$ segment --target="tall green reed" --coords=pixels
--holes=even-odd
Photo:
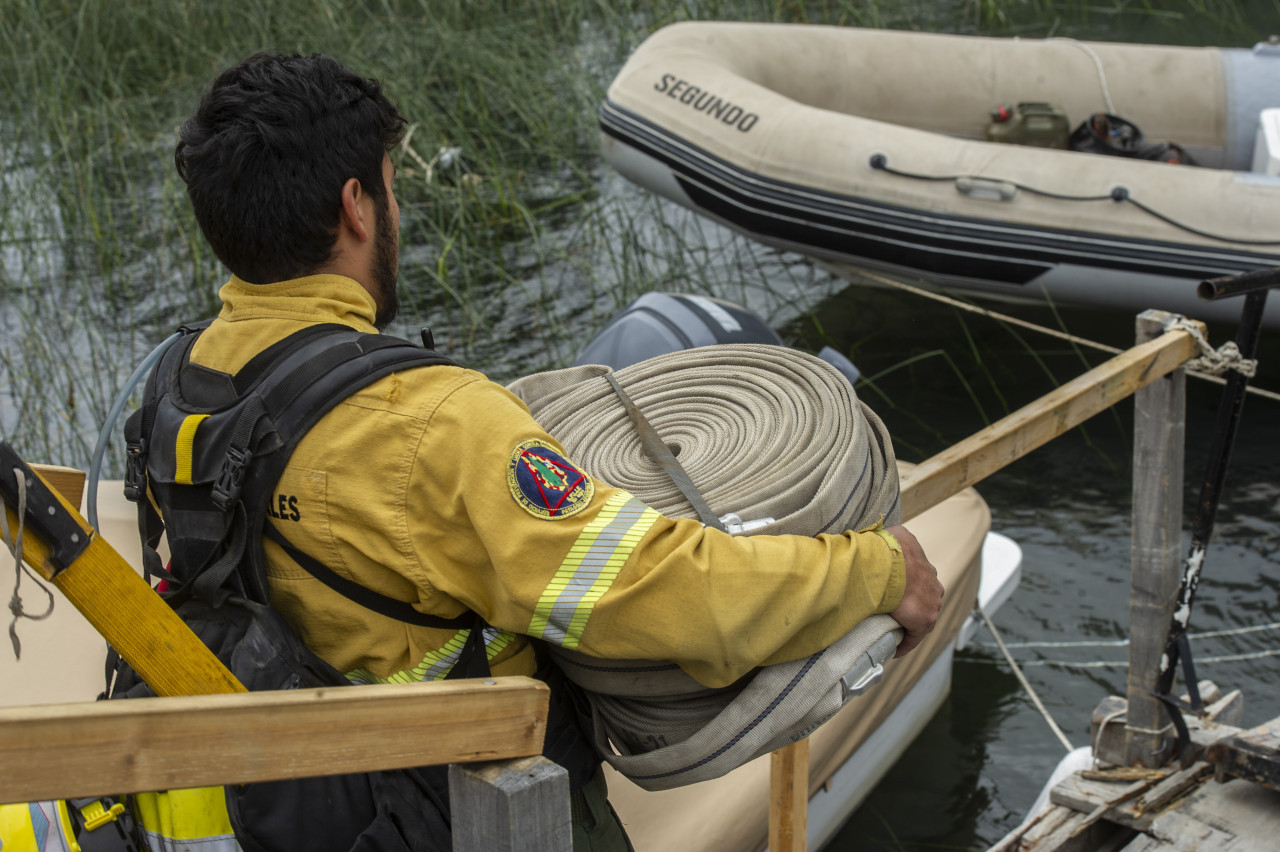
[[[1276,8],[1276,0],[1157,0],[1101,6],[1081,0],[814,0],[657,0],[546,0],[279,0],[242,3],[174,0],[113,4],[66,0],[9,0],[0,22],[0,155],[5,192],[0,204],[0,433],[39,459],[84,465],[96,429],[121,381],[145,351],[180,321],[212,314],[225,273],[202,241],[170,162],[175,132],[210,76],[256,50],[328,53],[383,81],[415,127],[407,148],[396,152],[403,216],[401,334],[430,323],[458,359],[502,378],[567,362],[584,337],[633,296],[655,288],[704,292],[734,298],[781,322],[804,312],[839,282],[802,259],[769,251],[623,184],[600,161],[594,115],[606,86],[631,50],[654,28],[684,19],[728,19],[1032,34],[1077,33],[1121,20],[1161,26],[1170,20],[1206,22],[1244,43],[1249,22]],[[470,174],[427,168],[446,149],[460,149]]]

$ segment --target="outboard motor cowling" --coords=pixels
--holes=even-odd
[[[602,364],[618,369],[664,354],[707,345],[752,343],[783,345],[779,336],[755,314],[733,303],[698,295],[653,292],[641,296],[615,317],[582,350],[573,365]]]

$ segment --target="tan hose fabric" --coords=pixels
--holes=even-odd
[[[697,348],[662,356],[617,371],[616,376],[694,480],[708,504],[720,515],[733,512],[748,520],[771,516],[777,521],[754,533],[815,535],[874,525],[884,515],[886,525],[898,522],[898,480],[890,437],[879,417],[859,401],[847,380],[829,364],[804,353],[776,346],[736,345]],[[694,517],[693,511],[656,464],[647,458],[621,403],[603,378],[609,367],[587,366],[537,374],[520,379],[508,386],[527,403],[536,420],[563,444],[578,464],[608,484],[626,490],[668,517]]]
[[[744,522],[774,518],[747,534],[801,534],[836,533],[899,520],[898,481],[891,441],[882,421],[860,401],[843,375],[821,360],[780,346],[737,345],[706,347],[661,356],[617,371],[615,376],[678,459],[716,514],[736,513]],[[673,664],[651,661],[604,661],[554,647],[550,648],[569,679],[587,691],[598,744],[614,767],[646,789],[665,789],[717,777],[759,755],[805,736],[852,698],[842,674],[871,670],[894,652],[896,623],[886,615],[867,619],[825,651],[802,660],[766,667],[726,690],[704,688]],[[589,366],[531,375],[508,386],[528,404],[535,418],[591,474],[634,495],[669,517],[694,517],[693,510],[656,463],[647,458],[622,403],[604,377],[609,367]]]

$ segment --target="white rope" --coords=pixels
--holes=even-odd
[[[1230,369],[1236,371],[1247,377],[1252,377],[1256,374],[1257,360],[1244,358],[1234,341],[1228,341],[1215,351],[1204,336],[1199,325],[1177,315],[1164,323],[1165,332],[1179,329],[1189,332],[1202,352],[1201,357],[1187,362],[1186,368],[1218,376]]]
[[[1128,660],[1075,662],[1054,660],[1030,660],[1019,662],[1020,667],[1039,667],[1048,666],[1072,669],[1113,668],[1124,668],[1129,666]],[[1241,654],[1195,657],[1196,665],[1218,663],[1239,662],[1280,656],[1280,649],[1265,649],[1255,652]],[[1001,665],[1003,661],[971,656],[958,656],[956,661],[982,665]]]
[[[21,644],[16,630],[19,619],[24,618],[37,621],[47,618],[52,614],[54,603],[52,592],[43,585],[40,580],[22,561],[26,505],[27,501],[25,476],[21,468],[15,467],[13,472],[17,487],[18,501],[16,512],[18,523],[16,535],[11,535],[6,511],[0,506],[0,535],[4,539],[15,559],[15,583],[9,606],[13,619],[8,629],[16,659],[20,660]],[[25,611],[20,594],[21,581],[24,572],[29,574],[38,587],[48,598],[48,606],[42,615],[32,615]]]
[[[1004,645],[1003,641],[990,618],[983,608],[979,605],[978,610],[1016,676],[1036,707],[1041,713],[1044,719],[1069,754],[1074,748],[1053,718],[1022,672],[1017,663]]]
[[[1006,648],[1017,649],[1060,648],[1073,647],[1127,647],[1131,641],[1127,638],[1113,640],[1097,641],[1084,640],[1074,641],[1027,642],[1006,643]],[[1273,622],[1265,624],[1249,626],[1240,628],[1192,633],[1187,634],[1188,639],[1192,641],[1203,639],[1242,635],[1252,633],[1280,629],[1280,622]],[[976,643],[985,647],[995,647],[993,643]]]
[[[1107,83],[1106,76],[1101,60],[1093,49],[1088,45],[1073,38],[1060,36],[1049,39],[1072,44],[1086,53],[1092,60],[1096,68],[1107,112],[1114,115],[1115,111]]]
[[[1112,354],[1120,354],[1124,350],[997,312],[899,281],[859,269],[856,274],[871,281],[987,317],[1006,324],[1022,327],[1039,333]],[[1220,385],[1225,385],[1225,379],[1206,372],[1188,369],[1188,376]],[[1280,402],[1280,393],[1247,385],[1246,393]]]
[[[1119,718],[1125,716],[1127,712],[1127,704],[1113,711],[1105,716],[1099,724],[1095,733],[1092,744],[1092,751],[1095,756],[1098,752],[1098,746],[1103,733],[1108,725]]]

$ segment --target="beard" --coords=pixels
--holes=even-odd
[[[388,201],[385,196],[379,200],[375,225],[373,266],[372,273],[376,290],[375,299],[376,310],[374,324],[379,331],[385,330],[397,317],[399,305],[397,289],[398,267],[398,235],[392,231]]]

